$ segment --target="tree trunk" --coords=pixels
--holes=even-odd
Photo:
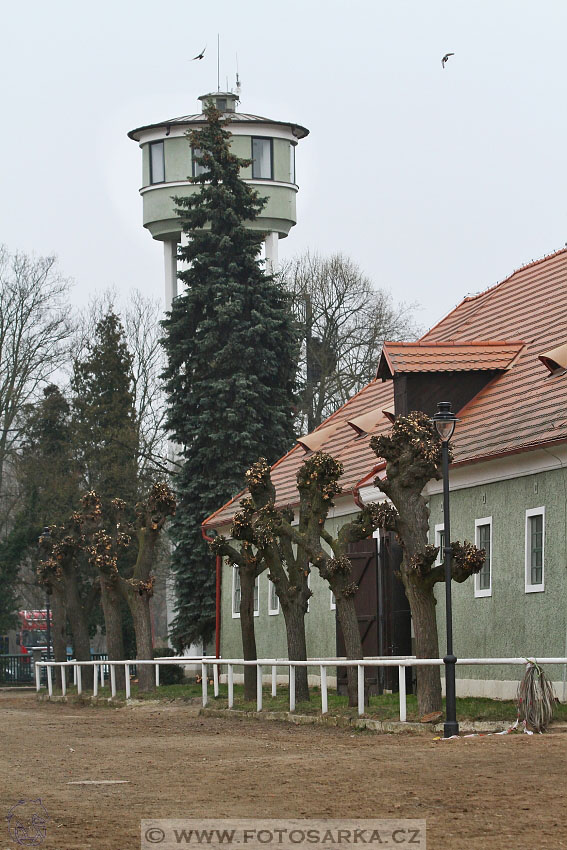
[[[255,575],[250,571],[240,567],[241,598],[240,603],[240,620],[244,660],[257,660],[257,654],[254,624],[254,597]],[[244,697],[246,701],[256,700],[257,674],[257,668],[253,666],[244,666]]]
[[[307,660],[305,625],[305,611],[301,598],[290,600],[280,601],[285,622],[287,638],[288,658],[292,660]],[[296,701],[309,701],[309,696],[307,667],[296,667],[295,672]]]
[[[52,588],[51,599],[52,627],[51,631],[52,639],[54,660],[58,662],[65,662],[67,657],[66,622],[67,620],[64,587],[59,582],[52,582]],[[60,688],[62,683],[61,668],[56,668],[56,685]]]
[[[121,578],[121,588],[126,597],[132,615],[136,639],[136,659],[153,659],[153,647],[150,612],[149,607],[149,598],[146,594],[142,595],[125,580]],[[138,676],[138,691],[145,693],[155,691],[155,673],[152,665],[139,665],[137,670]]]
[[[433,588],[411,578],[403,573],[403,580],[411,611],[415,637],[416,653],[417,657],[426,658],[439,658],[439,646],[435,608],[436,604]],[[441,710],[442,706],[440,667],[436,666],[417,666],[417,686],[418,708],[420,716],[435,711]]]
[[[107,650],[109,660],[121,660],[125,659],[121,610],[122,598],[112,577],[100,574],[101,600],[105,623]],[[125,690],[125,681],[124,668],[116,665],[115,670],[117,690]]]
[[[66,570],[64,574],[67,609],[67,614],[73,638],[74,657],[81,661],[91,661],[90,641],[86,616],[80,597],[73,566],[70,570]],[[82,685],[86,689],[92,688],[93,682],[93,667],[81,667],[81,674]]]
[[[338,617],[344,637],[346,656],[353,659],[362,659],[363,655],[362,645],[358,621],[353,596],[344,596],[340,587],[333,587],[333,583],[330,583],[335,596]],[[356,706],[358,702],[358,680],[356,667],[347,667],[347,685],[349,706]]]

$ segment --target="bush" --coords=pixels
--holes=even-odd
[[[164,665],[160,667],[160,684],[167,685],[172,685],[181,684],[184,680],[184,671],[181,665]],[[154,650],[154,658],[163,657],[176,657],[177,653],[172,649],[168,647],[156,647]]]

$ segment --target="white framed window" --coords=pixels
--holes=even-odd
[[[149,144],[150,162],[150,184],[160,183],[165,181],[164,141],[158,141]]]
[[[292,143],[290,143],[290,182],[295,184],[296,180],[295,152],[295,145]]]
[[[232,618],[240,618],[241,586],[239,568],[233,565],[232,572]]]
[[[434,545],[440,549],[438,553],[435,561],[435,565],[441,565],[444,561],[444,554],[443,550],[445,543],[444,523],[435,525],[434,534]]]
[[[540,507],[526,510],[525,539],[525,593],[542,592],[544,588],[545,530],[545,507]]]
[[[272,139],[264,137],[252,137],[252,179],[262,179],[273,180],[273,172]]]
[[[279,599],[276,592],[276,587],[273,581],[268,579],[268,611],[269,615],[275,615],[279,614],[280,606]]]
[[[207,168],[203,165],[197,162],[196,157],[201,157],[201,152],[199,148],[191,148],[192,158],[192,176],[197,177],[206,172]]]
[[[330,592],[330,610],[336,610],[336,601],[335,596],[332,590]]]
[[[475,574],[474,579],[474,593],[475,597],[487,597],[492,595],[491,579],[492,577],[492,517],[486,517],[475,520],[475,545],[480,549],[484,549],[486,553],[485,563],[479,573]]]
[[[233,566],[232,599],[232,618],[240,618],[241,590],[241,581],[238,567]],[[259,616],[259,576],[257,576],[255,580],[254,593],[254,616]]]

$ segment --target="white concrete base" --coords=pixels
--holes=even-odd
[[[462,679],[456,678],[456,691],[457,697],[483,697],[495,699],[515,700],[520,679],[516,680],[469,679]],[[555,694],[562,702],[566,701],[566,696],[562,681],[552,682]],[[445,694],[445,681],[442,677],[442,690],[444,696]]]

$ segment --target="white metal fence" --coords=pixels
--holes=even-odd
[[[357,669],[358,715],[365,713],[365,668],[397,667],[399,684],[399,718],[401,722],[407,722],[406,679],[405,668],[417,666],[444,666],[443,659],[426,659],[411,657],[395,657],[367,658],[356,660],[340,658],[312,659],[305,661],[292,661],[288,659],[259,659],[251,662],[240,659],[226,659],[203,656],[143,660],[139,659],[122,661],[69,661],[65,662],[43,661],[35,664],[36,691],[40,691],[40,668],[47,667],[47,684],[49,696],[53,696],[53,668],[61,668],[62,695],[67,693],[67,670],[71,667],[78,694],[82,693],[82,667],[93,667],[93,696],[98,695],[99,685],[104,686],[105,671],[109,671],[111,695],[116,697],[116,666],[124,667],[126,699],[131,697],[130,680],[131,667],[149,665],[155,667],[155,684],[160,687],[160,667],[175,665],[200,665],[202,678],[202,704],[206,707],[208,700],[208,681],[209,667],[213,672],[213,691],[216,698],[219,694],[219,680],[220,668],[227,668],[228,707],[232,708],[234,704],[234,667],[256,666],[257,670],[257,710],[261,711],[263,707],[263,671],[271,668],[271,694],[274,698],[277,693],[277,668],[288,668],[289,706],[290,713],[296,710],[296,669],[302,667],[319,668],[321,689],[321,714],[328,714],[328,695],[327,672],[329,668],[349,667]],[[524,666],[529,661],[536,661],[540,665],[567,665],[567,657],[553,658],[465,658],[456,660],[459,666],[493,666],[497,665]]]

